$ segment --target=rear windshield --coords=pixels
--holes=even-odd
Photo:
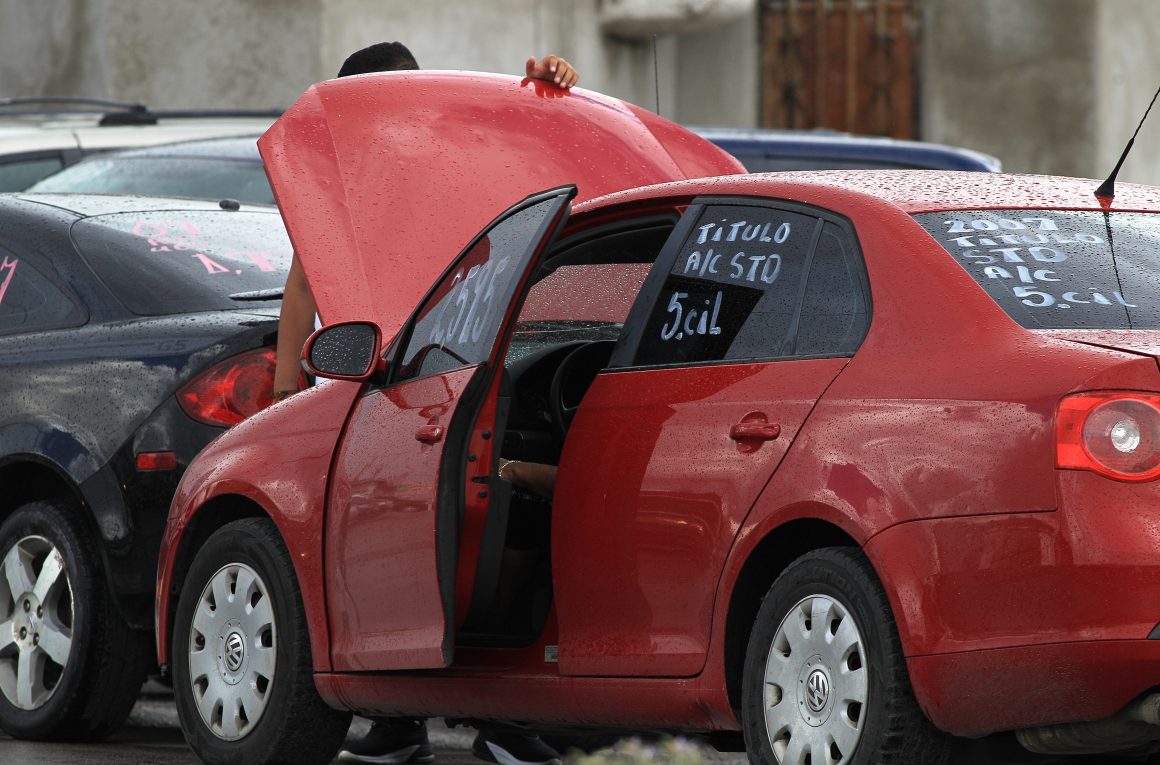
[[[1090,211],[996,210],[973,210],[917,214],[915,218],[1011,317],[1027,329],[1160,329],[1160,215],[1148,213],[1107,213]]]
[[[253,304],[230,299],[232,294],[284,288],[292,251],[281,217],[275,212],[255,212],[205,210],[126,213],[99,216],[79,221],[73,228],[73,238],[84,259],[130,311],[142,315],[161,315],[238,308]]]
[[[234,199],[242,202],[273,204],[274,198],[261,163],[220,158],[154,157],[134,157],[116,156],[91,158],[64,169],[34,184],[29,191],[59,193],[141,194],[149,196],[186,197],[212,199]]]

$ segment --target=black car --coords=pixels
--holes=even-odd
[[[272,387],[277,316],[291,252],[281,218],[274,207],[140,197],[0,194],[0,727],[17,738],[96,739],[116,729],[128,715],[152,661],[153,587],[160,537],[175,488],[186,465],[212,438],[266,404]]]

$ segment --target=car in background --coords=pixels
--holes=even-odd
[[[236,200],[243,202],[274,203],[257,148],[257,134],[247,136],[194,140],[102,154],[84,159],[29,186],[28,190],[38,192],[126,193]],[[894,168],[942,169],[995,172],[1001,168],[998,159],[970,150],[928,143],[812,131],[736,130],[721,128],[693,128],[695,132],[719,145],[739,159],[750,172],[817,169]]]
[[[150,196],[189,197],[220,200],[231,199],[242,203],[273,204],[275,200],[258,153],[256,135],[196,140],[98,154],[84,159],[31,185],[27,191],[34,193],[56,193],[141,194]]]
[[[753,173],[793,170],[853,169],[922,169],[997,172],[1001,170],[1001,162],[995,157],[973,150],[928,142],[910,141],[821,130],[805,131],[758,129],[707,128],[695,127],[693,131],[734,155]]]
[[[25,98],[0,98],[0,192],[24,190],[37,180],[72,164],[89,154],[111,150],[201,138],[261,133],[280,114],[280,110],[153,110],[142,104],[87,98],[61,97],[29,97]]]
[[[303,358],[325,382],[267,409],[222,435],[193,461],[175,495],[158,565],[158,658],[170,671],[185,737],[205,762],[331,761],[351,712],[566,725],[741,733],[753,763],[945,763],[952,739],[1013,730],[1026,748],[1055,754],[1120,750],[1160,739],[1160,533],[1160,188],[1120,184],[1114,198],[1097,198],[1095,180],[926,170],[874,170],[749,174],[719,148],[644,110],[577,89],[565,99],[511,77],[399,72],[314,85],[259,142],[299,259],[331,324],[309,339]],[[504,478],[501,459],[557,467],[551,503]],[[356,108],[374,119],[342,119]]]
[[[177,480],[196,453],[223,430],[269,403],[280,293],[289,267],[290,245],[277,208],[140,197],[0,194],[0,728],[15,737],[65,740],[98,739],[118,727],[130,710],[153,659],[150,646],[155,568],[161,534]]]

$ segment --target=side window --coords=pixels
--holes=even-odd
[[[568,199],[558,195],[535,203],[506,217],[473,243],[423,305],[415,320],[413,330],[404,350],[395,381],[437,374],[457,368],[486,362],[494,345],[505,315],[518,286],[557,212]]]
[[[852,354],[859,346],[868,328],[869,314],[856,259],[856,250],[849,236],[837,225],[827,222],[824,226],[812,259],[804,296],[794,352],[796,356]]]
[[[85,320],[85,313],[70,297],[25,259],[0,251],[0,334],[32,331],[79,324]]]
[[[779,357],[787,352],[809,256],[821,221],[816,217],[774,208],[738,205],[710,205],[703,210],[676,257],[647,320],[632,364],[637,365],[666,365]]]

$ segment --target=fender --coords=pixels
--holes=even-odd
[[[333,456],[361,384],[331,380],[284,400],[229,430],[200,453],[189,466],[176,492],[159,557],[156,607],[157,655],[162,666],[168,663],[170,632],[177,600],[188,564],[197,551],[191,546],[213,527],[203,528],[200,523],[219,525],[233,519],[231,514],[211,516],[209,510],[234,500],[260,508],[276,525],[293,562],[307,618],[315,671],[329,671],[330,657],[324,562],[325,501]],[[292,454],[295,469],[286,469]],[[199,535],[186,533],[197,526]]]
[[[73,490],[78,492],[92,513],[96,526],[105,545],[116,547],[128,539],[131,529],[129,514],[117,479],[108,463],[108,455],[100,455],[94,445],[83,440],[86,434],[70,432],[66,424],[45,415],[30,419],[7,423],[0,428],[0,467],[22,461],[32,461],[47,466],[60,476],[62,483],[70,484]]]

